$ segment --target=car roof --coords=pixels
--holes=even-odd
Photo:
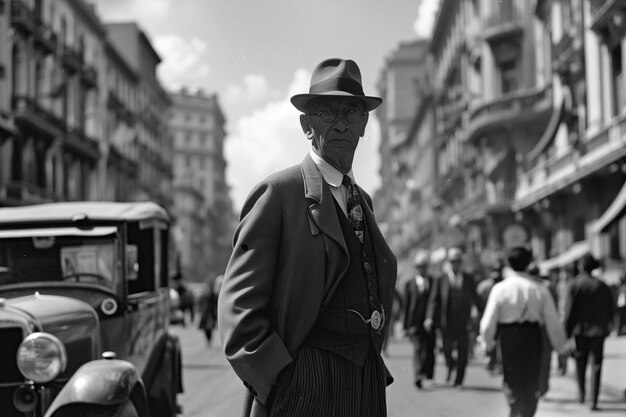
[[[148,219],[157,219],[169,221],[169,215],[165,209],[153,202],[116,202],[94,201],[85,201],[81,202],[62,202],[0,208],[0,224],[9,224],[27,222],[70,222],[78,220],[103,221],[134,221]]]

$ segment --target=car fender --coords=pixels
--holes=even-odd
[[[86,363],[78,369],[59,393],[47,411],[44,417],[51,417],[58,410],[68,405],[77,403],[101,405],[105,406],[119,404],[128,400],[132,402],[139,416],[144,416],[148,414],[148,409],[145,388],[140,376],[134,365],[128,361],[113,359],[102,359]]]

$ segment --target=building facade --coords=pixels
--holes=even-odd
[[[134,24],[106,26],[101,23],[93,5],[83,0],[16,0],[2,3],[0,11],[0,164],[0,205],[17,205],[53,201],[90,200],[155,200],[167,208],[171,207],[171,139],[166,121],[170,102],[169,97],[156,78],[155,68],[160,60],[143,32]]]
[[[172,208],[172,139],[166,117],[168,113],[171,102],[168,94],[157,79],[156,68],[161,59],[152,46],[147,36],[135,22],[128,23],[113,23],[105,25],[111,44],[116,48],[138,77],[135,94],[135,100],[136,110],[134,120],[136,135],[136,145],[141,156],[141,162],[138,167],[138,186],[132,199],[137,200],[150,199],[168,208]]]
[[[182,274],[195,282],[213,278],[224,271],[231,248],[231,238],[235,217],[225,176],[226,170],[226,161],[224,157],[224,143],[226,138],[225,119],[215,94],[208,95],[200,90],[193,93],[183,89],[170,95],[172,102],[169,124],[173,135],[174,160],[173,164],[174,174],[173,192],[174,198],[174,212],[176,219],[176,237],[180,253],[179,262]]]
[[[401,43],[387,58],[378,80],[377,89],[384,102],[375,112],[381,126],[381,137],[379,151],[383,162],[380,168],[381,181],[385,186],[378,191],[375,200],[377,217],[384,219],[383,230],[394,252],[399,255],[400,260],[407,258],[418,244],[429,244],[432,183],[432,150],[430,138],[432,134],[433,118],[429,89],[430,78],[427,39]],[[407,267],[401,263],[400,268]]]
[[[623,72],[626,61],[626,5],[622,2],[599,0],[505,0],[497,2],[486,0],[442,0],[436,19],[429,48],[431,58],[435,133],[432,138],[435,174],[431,185],[435,203],[431,222],[437,233],[421,231],[417,225],[410,227],[418,247],[433,249],[440,247],[460,246],[482,266],[489,264],[503,249],[518,244],[531,246],[543,272],[567,268],[584,253],[591,252],[605,261],[605,274],[621,275],[626,255],[626,127],[626,88]],[[393,166],[411,157],[395,155],[388,149],[381,152],[383,166]],[[398,230],[391,230],[395,238],[405,234]],[[416,115],[414,130],[422,123]],[[387,210],[385,221],[395,218]],[[400,200],[412,192],[406,189]]]

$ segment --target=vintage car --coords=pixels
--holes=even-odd
[[[35,205],[0,209],[0,416],[5,417],[129,416],[171,417],[178,413],[177,396],[182,391],[181,354],[178,339],[168,331],[170,309],[168,275],[169,216],[163,208],[151,202],[127,203],[103,202],[68,202]]]

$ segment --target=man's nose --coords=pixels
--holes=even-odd
[[[335,129],[339,130],[340,131],[345,131],[348,127],[347,115],[343,113],[339,113],[336,120],[334,125]]]

